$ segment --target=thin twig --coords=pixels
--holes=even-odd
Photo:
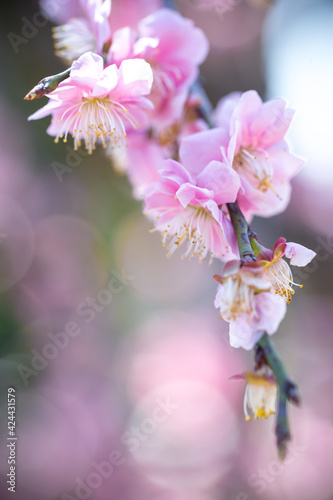
[[[231,221],[234,228],[238,244],[239,251],[240,255],[241,265],[251,262],[256,261],[255,255],[252,248],[250,240],[249,234],[250,228],[236,201],[235,203],[228,203],[227,205],[229,212]]]

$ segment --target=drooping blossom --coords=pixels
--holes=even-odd
[[[283,258],[284,256],[290,259],[290,264],[296,266],[301,267],[305,266],[315,257],[316,253],[300,244],[290,242],[286,242],[286,238],[280,237],[276,242],[272,250],[266,248],[256,242],[253,243],[257,258],[262,264],[264,268],[264,275],[266,280],[271,283],[275,294],[281,295],[288,304],[291,300],[291,296],[295,293],[293,286],[298,286],[302,288],[304,286],[298,284],[293,281],[293,275],[289,265]]]
[[[114,33],[108,59],[109,61],[118,63],[125,58],[139,57],[145,59],[153,67],[154,81],[150,98],[154,101],[155,109],[151,116],[152,123],[160,129],[171,125],[181,117],[190,86],[198,76],[198,67],[206,58],[208,51],[208,40],[202,31],[193,25],[193,21],[184,18],[177,12],[167,9],[161,9],[140,21],[136,32],[127,27],[119,30]]]
[[[271,285],[265,280],[262,263],[257,262],[241,267],[239,261],[230,261],[225,264],[220,275],[213,276],[219,284],[217,293],[214,304],[216,308],[220,309],[221,317],[230,323],[229,328],[230,343],[232,347],[242,347],[247,350],[252,349],[257,341],[261,338],[265,331],[271,335],[276,331],[286,312],[286,306],[285,302],[281,297],[273,295],[270,291]]]
[[[228,137],[225,147],[225,152],[233,166],[240,176],[243,189],[239,191],[238,203],[245,216],[249,219],[254,215],[268,217],[282,212],[289,202],[291,189],[290,181],[298,172],[305,162],[290,153],[288,145],[285,139],[285,135],[290,125],[294,111],[286,107],[285,100],[278,98],[263,103],[257,92],[252,90],[242,94],[234,93],[221,100],[217,108],[215,115],[217,126],[223,128]]]
[[[250,420],[252,414],[255,419],[262,418],[266,419],[271,415],[276,413],[277,383],[270,369],[267,367],[251,372],[245,372],[244,374],[232,376],[231,380],[246,380],[246,386],[244,394],[244,412],[246,420]]]
[[[86,52],[91,51],[102,55],[104,45],[111,44],[111,32],[109,19],[111,12],[111,0],[80,0],[80,16],[71,18],[64,24],[57,27],[53,28],[53,35],[56,55],[71,62]]]
[[[69,133],[74,139],[74,149],[78,148],[84,140],[86,148],[91,154],[97,143],[101,143],[105,147],[110,143],[116,146],[123,143],[126,138],[126,128],[131,127],[137,128],[146,118],[146,111],[152,107],[152,103],[145,97],[150,91],[153,77],[151,69],[148,63],[139,59],[123,61],[118,69],[115,63],[103,69],[103,59],[98,55],[88,52],[73,63],[70,76],[59,85],[56,90],[48,94],[49,103],[29,117],[29,119],[38,119],[52,114],[52,121],[47,131],[49,135],[55,136],[55,143],[61,138],[66,142]]]
[[[235,199],[239,188],[239,178],[230,166],[217,161],[208,163],[203,169],[195,174],[191,175],[186,168],[186,160],[183,165],[173,160],[165,160],[160,171],[161,180],[147,187],[144,193],[145,203],[145,213],[153,219],[155,229],[162,233],[164,245],[170,239],[168,247],[168,255],[171,256],[177,248],[187,242],[187,249],[184,256],[198,256],[202,261],[208,256],[228,260],[232,258],[237,258],[238,251],[234,232],[230,220],[228,220],[219,206]]]

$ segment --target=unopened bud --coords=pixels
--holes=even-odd
[[[24,98],[26,100],[36,100],[49,93],[56,89],[60,83],[64,80],[70,76],[71,67],[65,71],[56,75],[50,76],[43,79],[31,90],[27,94]]]

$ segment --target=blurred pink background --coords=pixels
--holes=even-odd
[[[216,288],[212,275],[221,270],[217,261],[211,266],[182,260],[178,254],[167,260],[158,234],[149,234],[149,225],[125,178],[114,172],[100,150],[91,157],[72,151],[70,143],[55,145],[45,131],[47,121],[28,123],[25,119],[41,104],[23,101],[23,97],[42,77],[64,69],[53,53],[50,21],[14,51],[8,38],[9,31],[22,36],[22,26],[39,10],[37,1],[6,2],[1,19],[1,47],[0,118],[1,146],[0,169],[0,313],[1,347],[0,499],[13,497],[7,490],[7,388],[15,386],[17,401],[17,500],[258,500],[333,500],[333,464],[332,339],[333,309],[332,305],[333,235],[332,162],[333,6],[329,1],[307,0],[266,2],[252,1],[229,1],[227,11],[218,0],[203,8],[197,0],[176,1],[180,11],[203,29],[210,40],[212,50],[202,68],[202,81],[213,103],[230,91],[256,89],[264,99],[282,95],[297,112],[290,135],[295,151],[309,161],[293,183],[293,196],[287,212],[270,220],[255,219],[253,226],[266,246],[272,245],[279,235],[308,246],[319,254],[312,264],[294,275],[305,287],[296,293],[274,341],[292,377],[299,383],[303,399],[303,408],[290,411],[293,439],[286,462],[277,459],[273,433],[275,420],[244,422],[242,405],[244,384],[228,381],[231,376],[252,368],[252,354],[229,348],[227,326],[218,316],[213,304]],[[59,165],[70,167],[60,183],[55,171]]]

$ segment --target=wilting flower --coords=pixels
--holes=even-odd
[[[231,380],[246,380],[247,384],[245,389],[244,398],[244,412],[246,420],[250,420],[250,412],[254,417],[255,419],[262,418],[266,419],[271,415],[276,413],[277,384],[274,377],[268,367],[266,369],[254,371],[255,372],[245,372],[244,374],[231,377]]]
[[[115,64],[103,69],[103,59],[98,55],[88,52],[73,63],[70,76],[60,84],[56,90],[47,95],[50,100],[48,104],[29,117],[29,119],[39,119],[51,114],[52,118],[51,124],[47,130],[50,136],[55,136],[55,143],[62,137],[65,143],[69,133],[74,137],[74,150],[81,146],[81,141],[85,141],[86,149],[91,153],[97,143],[101,143],[105,148],[107,143],[116,146],[123,143],[126,138],[126,130],[128,126],[136,128],[146,119],[146,111],[152,107],[152,103],[144,96],[150,93],[153,78],[151,69],[148,63],[139,59],[123,61],[118,69]]]
[[[304,286],[294,282],[292,272],[289,265],[283,258],[285,256],[290,259],[290,264],[297,266],[302,267],[308,264],[315,256],[315,252],[299,244],[290,242],[286,242],[285,238],[280,237],[276,242],[272,251],[255,242],[257,257],[264,266],[264,275],[266,280],[271,283],[275,293],[282,296],[288,304],[291,300],[291,297],[294,293],[293,286]]]
[[[219,206],[235,199],[239,188],[239,178],[230,166],[219,162],[211,162],[201,171],[197,171],[196,175],[190,175],[185,166],[173,160],[165,160],[161,169],[161,180],[147,187],[144,193],[145,203],[145,213],[153,219],[155,228],[162,233],[164,245],[170,239],[168,256],[171,256],[177,248],[186,242],[188,246],[184,256],[199,256],[202,261],[208,256],[228,260],[237,257],[238,251],[234,233],[231,223],[225,216]]]
[[[234,93],[221,100],[217,108],[215,115],[217,126],[222,129],[219,134],[215,134],[214,150],[218,156],[222,147],[222,154],[228,157],[229,161],[240,176],[243,189],[239,191],[237,201],[242,211],[248,220],[254,215],[268,217],[279,213],[285,209],[289,201],[291,189],[290,181],[300,169],[304,162],[290,153],[289,148],[284,138],[294,114],[292,110],[286,107],[284,99],[275,99],[263,103],[256,91],[249,91],[242,94]],[[199,148],[199,141],[197,140],[197,148]]]
[[[80,56],[84,53],[90,51],[101,54],[105,45],[111,42],[111,32],[109,19],[111,11],[111,0],[80,0],[80,17],[75,17],[71,18],[63,25],[53,28],[53,35],[56,52],[56,55],[70,61],[72,61]]]
[[[230,345],[237,348],[242,347],[247,350],[252,349],[257,341],[261,338],[265,331],[271,335],[277,330],[286,312],[286,305],[283,299],[274,295],[270,292],[271,286],[264,277],[263,267],[261,263],[257,262],[241,267],[239,261],[230,261],[225,264],[222,270],[222,274],[213,276],[219,284],[214,304],[216,308],[220,309],[221,317],[230,323],[229,329]]]
[[[202,31],[194,26],[192,21],[184,18],[177,12],[167,9],[161,9],[140,21],[136,33],[128,28],[124,28],[114,33],[108,61],[118,63],[125,58],[141,57],[151,64],[154,76],[154,81],[150,98],[154,101],[155,109],[151,117],[155,126],[163,128],[172,124],[181,117],[190,86],[198,76],[198,67],[206,58],[208,51],[208,40]]]

